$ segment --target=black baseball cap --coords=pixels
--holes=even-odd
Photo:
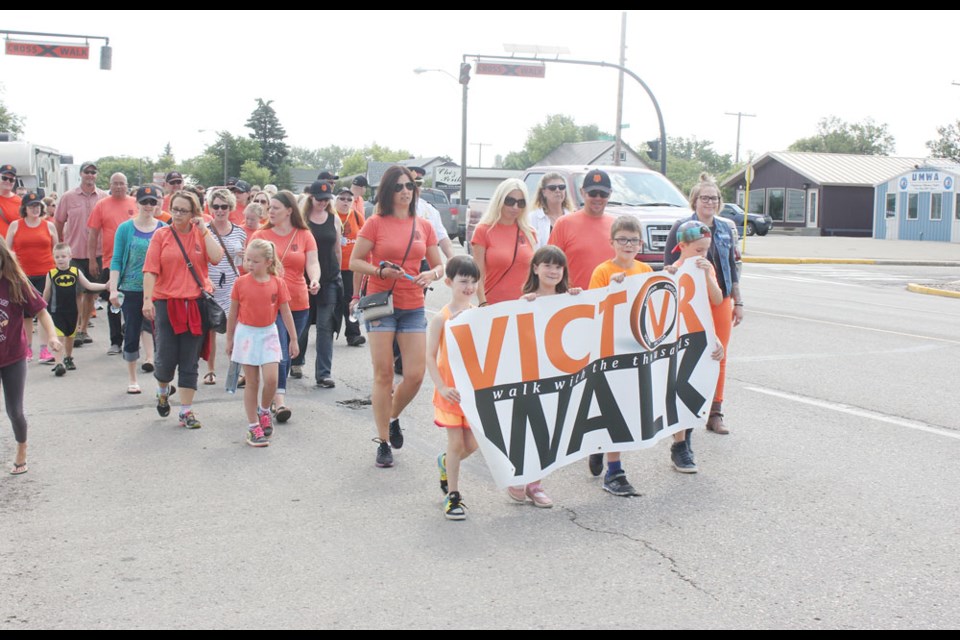
[[[11,175],[16,178],[17,174],[17,170],[13,165],[9,164],[5,164],[0,167],[0,174],[4,174]]]
[[[369,183],[365,176],[360,175],[354,178],[352,182],[352,185],[364,187],[369,187]]]
[[[583,190],[588,192],[593,191],[601,191],[608,195],[613,192],[610,178],[608,174],[601,170],[594,169],[588,172],[585,177],[582,186]]]
[[[171,171],[166,174],[165,179],[165,183],[170,183],[175,180],[183,180],[183,177],[181,173],[177,171]]]
[[[36,203],[43,204],[41,196],[35,192],[31,192],[22,197],[22,206],[26,207],[32,204]]]
[[[148,199],[152,199],[158,201],[162,200],[162,192],[153,186],[141,186],[136,193],[136,201],[140,203]]]
[[[339,176],[329,171],[323,171],[318,175],[317,180],[321,180],[334,181],[339,179]]]
[[[247,181],[237,179],[235,183],[227,185],[230,190],[234,190],[240,193],[249,193],[251,189],[251,186]]]
[[[333,198],[333,183],[326,180],[317,180],[308,187],[307,192],[309,194],[318,200],[328,200]]]
[[[415,166],[411,166],[407,168],[412,172],[416,174],[420,177],[425,177],[426,171],[423,167]]]

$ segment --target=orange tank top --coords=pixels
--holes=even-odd
[[[44,219],[37,227],[32,228],[27,225],[25,220],[21,219],[14,237],[12,248],[25,274],[29,276],[37,276],[46,275],[55,265],[53,257],[53,238],[49,229],[49,223]]]
[[[448,353],[446,343],[445,327],[440,336],[438,352],[438,368],[442,379],[445,385],[451,387],[455,386],[453,377],[449,362]],[[459,403],[454,403],[447,400],[435,388],[433,400],[434,406],[441,410],[454,415],[463,416],[465,415]],[[449,305],[445,305],[440,312],[443,316],[446,323],[450,318],[450,314]],[[473,308],[472,304],[469,308]]]

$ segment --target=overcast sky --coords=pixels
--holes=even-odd
[[[0,81],[6,106],[26,118],[26,139],[75,155],[76,162],[108,155],[156,157],[169,140],[177,159],[194,156],[215,139],[214,129],[249,134],[244,125],[259,97],[272,101],[291,145],[315,148],[328,146],[361,147],[374,142],[421,156],[460,156],[461,86],[444,73],[413,74],[416,67],[443,69],[455,77],[464,54],[505,55],[504,43],[566,46],[571,51],[560,58],[618,62],[621,11],[332,11],[37,11],[16,9],[6,12],[3,29],[106,36],[113,48],[113,71],[99,71],[99,40],[91,41],[91,60],[60,60],[4,55],[0,58]],[[936,137],[936,127],[955,122],[960,115],[960,79],[953,33],[960,22],[960,12],[628,11],[626,66],[642,78],[659,101],[668,135],[711,140],[717,152],[734,154],[738,119],[724,112],[756,114],[742,120],[740,157],[786,149],[795,139],[815,134],[818,119],[833,115],[852,123],[872,118],[895,136],[897,156],[926,156],[925,142]],[[468,138],[470,166],[490,166],[495,156],[522,149],[529,129],[551,114],[562,113],[612,133],[616,118],[617,72],[609,69],[548,63],[545,80],[473,75],[470,85]],[[627,77],[624,104],[625,140],[639,150],[659,132],[650,99],[638,84]]]

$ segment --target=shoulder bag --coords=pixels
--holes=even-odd
[[[225,311],[219,305],[211,294],[206,291],[200,279],[181,242],[175,229],[171,227],[171,231],[186,261],[187,267],[200,288],[201,293],[201,297],[198,301],[203,320],[207,330],[212,330],[222,334],[226,333],[227,323],[227,316]]]

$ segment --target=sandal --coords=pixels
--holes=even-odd
[[[208,371],[203,377],[204,385],[216,385],[216,373],[212,371]]]
[[[138,383],[133,383],[128,385],[126,393],[129,394],[140,394],[142,391]]]
[[[245,377],[241,374],[238,378],[237,384],[237,388],[245,388]]]
[[[291,410],[284,405],[281,405],[275,408],[274,415],[275,418],[278,423],[284,423],[288,421],[292,415]]]
[[[12,470],[10,471],[10,475],[21,475],[27,473],[28,469],[26,461],[22,463],[14,463]]]
[[[148,361],[142,364],[141,367],[142,372],[149,373],[153,372],[155,368],[153,363]]]

